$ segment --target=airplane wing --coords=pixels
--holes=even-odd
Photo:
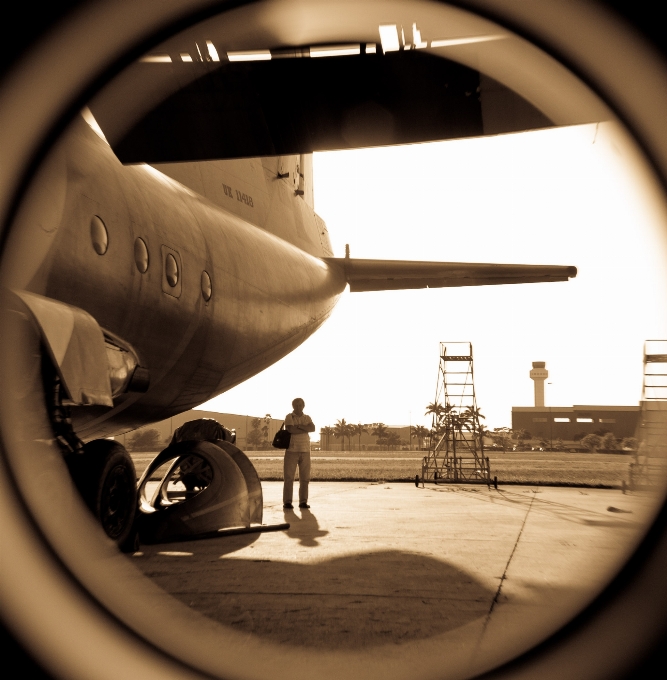
[[[323,258],[327,263],[343,270],[351,292],[471,286],[564,281],[576,276],[578,270],[573,266],[506,264],[439,262],[340,258]]]
[[[90,103],[90,108],[117,156],[124,163],[157,163],[299,154],[327,150],[423,142],[550,127],[553,121],[511,90],[470,68],[422,51],[335,57],[330,59],[280,58],[254,62],[182,62],[176,58],[165,65],[139,61],[126,69]]]

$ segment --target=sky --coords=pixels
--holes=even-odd
[[[544,393],[547,407],[580,404],[636,405],[641,397],[643,344],[646,339],[667,337],[667,211],[655,183],[631,143],[613,123],[605,123],[506,135],[414,145],[314,154],[315,210],[326,221],[336,256],[342,257],[348,242],[352,257],[365,258],[575,265],[579,275],[570,282],[343,294],[329,321],[300,347],[266,371],[199,407],[208,410],[283,418],[291,409],[291,399],[301,395],[318,429],[342,418],[349,422],[431,426],[424,409],[435,397],[440,341],[472,342],[477,402],[488,428],[511,426],[511,406],[533,406],[533,383],[529,376],[532,361],[545,361],[549,375]]]

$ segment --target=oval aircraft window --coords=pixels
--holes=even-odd
[[[207,302],[211,299],[212,295],[212,282],[210,276],[207,271],[202,271],[201,278],[201,289],[203,298]]]
[[[149,262],[149,255],[147,246],[143,238],[137,237],[134,244],[134,256],[135,264],[139,272],[144,273],[148,270]]]
[[[171,287],[175,287],[177,285],[179,277],[178,265],[174,256],[170,253],[166,255],[165,264],[165,273],[168,283]]]
[[[91,240],[94,248],[98,255],[103,255],[106,253],[108,246],[108,231],[103,221],[96,215],[91,218],[90,227]]]
[[[511,8],[500,0],[470,3],[275,0],[228,5],[94,2],[64,25],[98,40],[92,53],[61,28],[33,53],[45,81],[61,88],[35,93],[30,63],[0,90],[0,140],[8,139],[2,197],[3,217],[0,428],[2,435],[3,596],[0,613],[9,631],[54,677],[469,678],[478,674],[601,677],[623,674],[664,617],[665,593],[641,569],[654,541],[665,541],[663,506],[667,484],[667,226],[664,74],[631,34],[590,5],[537,2]],[[188,411],[197,407],[230,414],[287,412],[294,392],[301,392],[315,424],[309,471],[302,459],[299,508],[293,508],[283,477],[283,451],[269,446],[282,419],[248,417],[232,431]],[[149,239],[162,245],[168,286],[183,286],[177,302],[148,266]],[[114,482],[112,465],[128,465],[127,446],[139,477],[138,489]],[[191,419],[166,441],[157,425],[186,412]],[[126,523],[119,546],[100,528],[109,517]],[[619,597],[627,582],[640,594],[625,610]],[[208,305],[214,281],[221,304]]]

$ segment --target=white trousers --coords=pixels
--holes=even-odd
[[[298,464],[299,472],[299,503],[306,503],[308,499],[308,489],[311,465],[310,452],[301,452],[286,450],[284,460],[284,478],[283,503],[291,503],[293,496],[293,486],[296,469]]]

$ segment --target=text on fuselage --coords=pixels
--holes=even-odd
[[[233,199],[234,198],[240,202],[242,202],[249,207],[254,207],[253,198],[249,195],[238,190],[233,189],[231,186],[222,183],[223,193],[228,197]]]
[[[235,190],[237,200],[244,203],[250,207],[254,207],[252,197],[248,195],[237,190]]]

